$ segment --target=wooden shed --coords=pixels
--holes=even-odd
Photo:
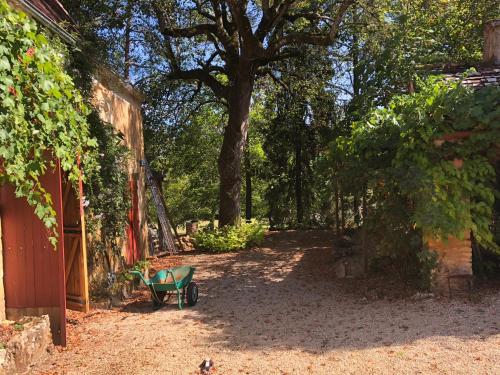
[[[25,199],[15,197],[14,188],[9,185],[0,186],[0,213],[4,271],[5,309],[7,319],[15,320],[23,316],[49,314],[54,343],[61,345],[66,344],[66,308],[87,312],[89,307],[85,229],[82,200],[82,183],[78,187],[79,195],[67,180],[57,162],[56,167],[41,178],[42,186],[51,194],[57,215],[59,241],[56,249],[49,243],[47,230],[42,222],[37,218]]]
[[[17,319],[24,316],[49,314],[54,344],[66,345],[66,308],[85,312],[89,310],[89,276],[87,266],[87,245],[85,227],[82,182],[75,190],[67,180],[64,173],[55,160],[56,167],[49,171],[41,179],[42,185],[51,195],[57,215],[59,241],[55,250],[49,242],[46,229],[43,224],[34,214],[34,210],[24,200],[15,197],[13,186],[5,185],[0,188],[0,318]],[[122,245],[122,254],[129,265],[143,258],[147,247],[147,233],[145,183],[144,172],[138,162],[144,158],[141,109],[141,95],[130,85],[122,80],[108,68],[103,66],[95,75],[93,85],[93,100],[103,121],[110,123],[124,137],[124,143],[131,151],[133,161],[129,167],[129,182],[132,200],[128,226],[124,228],[127,238]],[[9,0],[10,4],[26,13],[68,43],[76,43],[72,35],[61,26],[61,22],[71,25],[73,21],[58,0]]]

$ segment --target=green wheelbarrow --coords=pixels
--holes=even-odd
[[[129,271],[133,275],[139,276],[143,282],[150,290],[153,303],[156,306],[160,306],[164,301],[166,296],[169,297],[176,292],[179,310],[183,308],[185,299],[189,306],[195,306],[198,299],[198,288],[196,283],[192,281],[195,270],[195,268],[191,266],[181,266],[168,269],[164,269],[157,272],[153,277],[148,279],[139,271]]]

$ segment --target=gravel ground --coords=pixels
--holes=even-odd
[[[94,310],[87,314],[70,314],[68,348],[55,352],[46,363],[32,371],[39,374],[199,374],[198,365],[209,356],[215,363],[215,374],[500,374],[500,292],[489,290],[479,301],[430,299],[414,300],[386,292],[398,288],[384,287],[381,292],[367,285],[367,281],[333,279],[332,234],[324,231],[275,232],[269,235],[261,248],[245,252],[215,255],[201,254],[180,256],[180,262],[197,266],[195,278],[200,287],[200,300],[196,306],[179,311],[173,302],[158,310],[154,310],[143,291],[132,303],[116,310]]]

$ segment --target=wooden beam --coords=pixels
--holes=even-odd
[[[78,251],[77,247],[78,247],[80,240],[79,238],[74,238],[72,244],[71,248],[71,252],[69,255],[69,261],[66,265],[65,276],[65,283],[67,284],[70,273],[76,258],[77,258],[76,255]]]

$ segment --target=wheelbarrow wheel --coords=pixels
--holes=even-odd
[[[154,306],[160,306],[162,301],[163,302],[165,297],[167,293],[166,291],[156,291],[156,295],[161,302],[159,302],[158,302],[153,294],[152,293],[152,297],[151,295],[152,301]]]
[[[187,302],[189,306],[195,306],[197,302],[198,298],[198,287],[196,283],[194,282],[190,282],[187,288]]]

